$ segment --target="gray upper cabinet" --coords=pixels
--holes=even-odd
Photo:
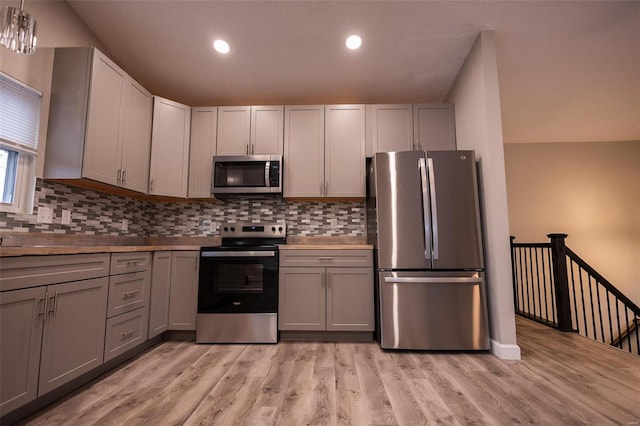
[[[365,196],[365,118],[364,105],[285,106],[284,197],[334,197],[357,198]]]
[[[95,48],[57,48],[55,53],[44,171],[44,178],[73,179],[85,178],[108,184],[146,193],[151,131],[152,101],[150,93],[137,83],[112,61]]]
[[[283,155],[284,107],[280,106],[231,106],[229,107],[218,107],[218,122],[216,155]]]
[[[170,100],[155,96],[154,101],[152,139],[149,184],[149,194],[174,197],[186,198],[188,191],[188,177],[191,119],[191,107]]]
[[[413,149],[413,110],[411,104],[393,104],[381,105],[366,105],[366,119],[367,131],[366,135],[367,149],[367,156],[372,156],[377,152],[386,152],[405,151]]]
[[[188,191],[188,198],[212,198],[211,187],[213,157],[216,153],[217,111],[218,107],[200,107],[198,108],[192,108],[191,123],[191,130]]]
[[[414,150],[456,150],[455,126],[454,106],[450,104],[425,105],[413,105]]]

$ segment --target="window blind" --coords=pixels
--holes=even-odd
[[[37,153],[38,134],[42,96],[39,92],[3,73],[0,73],[0,142],[4,145],[15,149],[33,154]]]

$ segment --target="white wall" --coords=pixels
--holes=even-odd
[[[455,104],[457,148],[463,150],[475,150],[479,164],[481,207],[483,218],[486,273],[492,349],[497,356],[507,359],[520,359],[520,350],[516,342],[516,337],[511,268],[506,184],[496,55],[494,33],[490,31],[482,31],[478,37],[466,59],[447,98],[447,102]]]
[[[506,144],[505,149],[510,230],[517,242],[545,242],[549,233],[568,233],[566,244],[638,305],[640,305],[640,282],[637,271],[640,259],[640,141],[619,142]]]

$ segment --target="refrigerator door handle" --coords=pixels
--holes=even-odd
[[[434,171],[433,160],[432,158],[427,158],[427,167],[429,178],[429,189],[432,224],[433,246],[433,259],[438,259],[439,255],[438,221],[437,206],[436,200]]]
[[[385,283],[410,283],[433,284],[437,283],[444,284],[454,283],[463,284],[467,283],[474,284],[478,284],[482,283],[482,278],[478,277],[385,277],[384,280]]]
[[[423,220],[423,224],[425,243],[425,248],[424,255],[425,259],[431,259],[431,223],[429,219],[430,215],[430,204],[428,190],[426,159],[423,157],[418,160],[418,164],[421,180],[422,202]]]

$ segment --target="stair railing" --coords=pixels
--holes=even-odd
[[[574,331],[586,337],[612,345],[635,354],[640,354],[640,308],[582,259],[565,244],[566,234],[549,234],[550,243],[514,243],[515,237],[511,237],[511,248],[514,294],[514,305],[517,314],[564,331]]]

